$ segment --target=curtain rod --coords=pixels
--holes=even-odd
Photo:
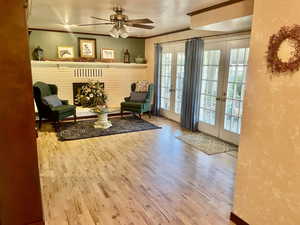
[[[242,31],[229,33],[225,33],[212,35],[201,36],[197,36],[189,38],[182,39],[170,41],[160,42],[154,43],[157,44],[161,44],[172,43],[184,41],[190,40],[196,38],[201,38],[203,39],[213,37],[228,36],[228,35],[239,34],[250,32],[252,31],[250,30],[245,30],[247,31]]]

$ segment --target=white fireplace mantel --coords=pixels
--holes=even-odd
[[[147,64],[137,64],[113,63],[91,62],[73,62],[51,61],[32,61],[32,75],[33,83],[40,81],[57,85],[58,89],[58,94],[61,99],[69,100],[72,105],[73,101],[73,83],[78,83],[91,81],[99,81],[105,83],[105,90],[108,96],[108,103],[109,107],[114,108],[120,107],[120,103],[124,100],[124,97],[130,96],[131,84],[139,80],[147,80],[151,81],[147,75]]]
[[[36,61],[32,60],[31,63],[32,66],[37,67],[62,67],[81,68],[87,68],[85,67],[94,68],[147,68],[147,64],[126,63],[114,63],[94,62],[81,62],[53,61]]]

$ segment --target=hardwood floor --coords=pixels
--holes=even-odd
[[[229,224],[229,216],[232,205],[232,199],[235,163],[235,158],[226,153],[210,156],[194,149],[174,137],[184,133],[177,124],[165,119],[152,117],[149,121],[164,128],[162,129],[116,135],[75,141],[59,142],[54,132],[46,124],[43,130],[39,132],[38,145],[40,171],[45,219],[47,225],[163,225],[167,224],[178,225],[220,225]]]

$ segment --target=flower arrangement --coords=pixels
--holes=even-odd
[[[100,81],[94,82],[91,81],[87,84],[83,86],[81,91],[79,95],[78,93],[77,99],[79,99],[80,104],[84,107],[91,107],[91,108],[95,107],[107,108],[106,101],[107,103],[107,96],[104,91],[104,88],[103,83],[98,82]],[[99,110],[100,110],[100,108],[96,109]]]

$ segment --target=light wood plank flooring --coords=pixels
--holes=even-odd
[[[54,133],[46,123],[39,133],[38,143],[39,161],[45,219],[47,225],[163,225],[167,224],[178,225],[229,225],[229,216],[232,206],[233,187],[235,163],[235,158],[226,153],[210,156],[194,149],[174,137],[184,133],[177,124],[168,120],[155,117],[148,120],[164,129],[131,133],[74,141],[62,142],[58,141]]]

